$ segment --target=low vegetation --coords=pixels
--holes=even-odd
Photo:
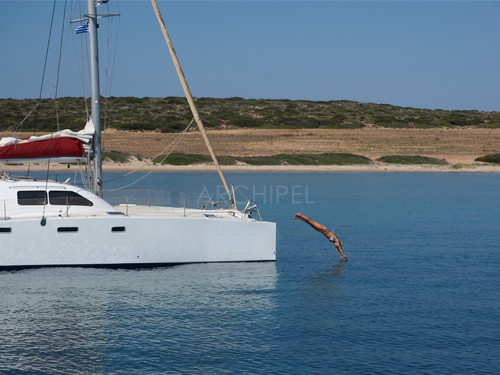
[[[234,165],[239,162],[250,165],[343,165],[366,164],[372,163],[371,159],[359,155],[344,153],[324,153],[322,154],[282,154],[270,156],[241,157],[225,156],[218,157],[218,160],[221,165]],[[158,163],[176,165],[185,165],[212,162],[210,156],[206,155],[173,153],[167,157],[163,156],[159,156],[153,159],[153,162]]]
[[[324,153],[322,154],[281,154],[270,156],[246,157],[239,157],[237,160],[244,163],[252,165],[343,165],[364,164],[368,164],[372,163],[371,159],[358,155],[346,153]]]
[[[433,110],[394,106],[387,104],[362,103],[344,100],[336,101],[324,101],[253,99],[236,98],[197,98],[196,103],[205,127],[212,128],[318,128],[359,128],[371,126],[402,128],[471,127],[500,128],[500,112],[461,111]],[[177,132],[183,130],[192,118],[187,102],[184,98],[176,97],[156,98],[111,97],[102,99],[102,112],[103,128],[112,128],[126,130]],[[79,130],[84,126],[87,115],[88,99],[81,98],[65,97],[55,101],[46,99],[37,107],[38,99],[0,99],[0,130],[18,126],[23,118],[36,107],[32,115],[28,117],[22,125],[22,131],[46,131],[57,130],[57,122],[54,114],[57,106],[59,128]]]
[[[197,154],[173,153],[169,155],[161,155],[151,160],[155,163],[175,165],[186,165],[203,163],[207,163],[213,161],[209,155]],[[224,160],[219,160],[220,164],[224,165],[227,164],[222,161]],[[228,163],[233,165],[234,163]]]
[[[419,164],[442,165],[446,165],[448,164],[446,160],[439,159],[430,157],[418,156],[414,156],[392,155],[389,155],[378,158],[377,161],[386,163],[395,164]]]
[[[494,154],[490,154],[480,157],[476,158],[475,161],[477,161],[489,163],[500,164],[500,153],[496,153]]]
[[[134,157],[138,159],[138,160],[142,160],[142,156],[140,155],[132,155],[128,153],[120,151],[104,151],[102,156],[103,160],[107,160],[120,163],[125,163],[130,161],[130,159]]]

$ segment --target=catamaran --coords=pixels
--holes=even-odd
[[[276,223],[261,221],[256,205],[249,201],[243,210],[237,208],[233,193],[229,188],[206,134],[169,36],[155,1],[152,2],[196,122],[229,197],[229,208],[203,209],[123,204],[113,205],[103,199],[98,50],[97,20],[104,15],[97,14],[95,0],[88,0],[88,12],[85,16],[89,33],[92,113],[84,129],[78,133],[67,130],[22,140],[13,137],[0,140],[0,159],[4,162],[46,162],[65,163],[93,159],[92,184],[91,191],[70,183],[13,176],[2,171],[0,176],[0,269],[65,266],[92,267],[150,267],[191,263],[269,261],[276,261]]]

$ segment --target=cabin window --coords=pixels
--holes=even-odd
[[[47,204],[47,195],[45,191],[19,191],[17,192],[18,204],[21,205],[43,205]]]
[[[61,233],[68,232],[78,232],[78,227],[59,227],[58,226],[57,231]]]
[[[125,227],[123,226],[119,226],[117,227],[112,227],[111,231],[114,232],[125,232]]]
[[[11,233],[11,228],[9,227],[4,227],[0,228],[0,233]]]
[[[93,202],[87,199],[75,192],[71,191],[60,191],[54,190],[49,192],[49,200],[51,205],[59,205],[82,206],[93,206]]]

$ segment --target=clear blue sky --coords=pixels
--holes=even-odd
[[[500,1],[159,1],[160,7],[193,93],[196,97],[229,97],[320,100],[353,100],[424,108],[500,110]],[[113,20],[113,36],[118,35],[115,61],[110,95],[146,97],[182,96],[182,91],[149,1],[110,0],[110,11],[121,13],[120,20]],[[38,98],[53,1],[0,1],[0,98]],[[80,36],[75,36],[72,30],[77,26],[66,23],[59,96],[83,96],[82,84],[77,69]],[[58,2],[44,96],[54,96],[50,86],[54,80],[64,1]],[[106,93],[105,77],[108,21],[102,19],[100,31],[102,94]],[[67,17],[77,18],[79,2],[68,0]],[[106,12],[106,6],[100,6],[98,12]]]

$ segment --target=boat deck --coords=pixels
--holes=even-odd
[[[128,216],[160,216],[183,217],[203,217],[208,219],[213,218],[235,220],[254,220],[241,213],[240,211],[228,209],[207,210],[183,208],[184,207],[174,207],[152,206],[129,204],[122,204],[114,206],[114,208]]]

